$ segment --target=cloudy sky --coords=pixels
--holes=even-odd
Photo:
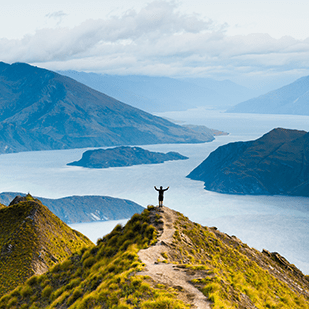
[[[301,76],[309,75],[309,0],[192,0],[172,1],[162,0],[148,1],[142,0],[56,0],[51,1],[39,0],[11,0],[1,4],[0,19],[0,59],[6,63],[25,62],[53,70],[64,70],[69,69],[114,74],[140,74],[179,77],[210,77],[218,79],[230,79],[243,85],[252,86],[259,84],[282,84],[290,82]]]

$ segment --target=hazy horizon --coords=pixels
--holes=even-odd
[[[221,0],[213,2],[198,0],[175,1],[171,0],[136,0],[126,1],[122,0],[104,1],[95,0],[87,1],[54,1],[50,2],[35,0],[24,1],[13,0],[2,4],[0,15],[0,59],[8,63],[24,62],[53,70],[72,70],[121,75],[137,74],[150,76],[189,77],[206,77],[221,80],[227,79],[249,88],[271,90],[292,82],[300,77],[309,75],[309,31],[307,14],[309,3],[304,0],[274,2],[266,1],[233,1]]]

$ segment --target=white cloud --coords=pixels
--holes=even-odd
[[[10,62],[22,61],[53,69],[73,69],[120,74],[189,75],[199,75],[226,76],[265,72],[273,72],[294,71],[309,71],[309,40],[297,40],[291,37],[276,39],[267,34],[256,34],[231,36],[226,34],[227,24],[217,24],[211,20],[203,18],[196,14],[189,14],[179,13],[176,2],[153,1],[139,11],[129,10],[120,16],[110,17],[106,19],[88,20],[73,28],[63,28],[43,29],[37,30],[35,34],[26,36],[19,40],[0,39],[0,56],[3,61]],[[47,15],[50,18],[63,18],[66,14],[61,11]]]

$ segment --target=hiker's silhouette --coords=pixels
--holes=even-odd
[[[155,190],[157,190],[159,193],[158,199],[159,201],[159,207],[162,207],[163,205],[164,191],[166,191],[170,188],[168,187],[165,189],[164,190],[162,186],[161,185],[159,189],[156,188],[156,186],[154,186]]]

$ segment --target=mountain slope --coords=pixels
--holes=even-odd
[[[210,138],[188,129],[142,111],[120,102],[108,96],[79,83],[74,80],[56,73],[21,63],[17,63],[10,65],[0,62],[0,153],[35,150],[94,147],[133,144],[178,143],[186,142],[190,143],[210,141],[214,138]]]
[[[281,194],[288,195],[309,196],[309,133],[304,131],[292,130],[278,128],[271,131],[255,141],[231,143],[220,147],[209,155],[206,159],[187,176],[192,179],[204,181],[205,185],[205,189],[223,193],[250,194]]]
[[[0,209],[0,296],[23,283],[30,277],[35,274],[40,274],[44,272],[54,264],[61,262],[73,253],[85,246],[91,245],[91,241],[81,234],[71,229],[52,213],[39,200],[33,199],[29,194],[25,197],[17,197],[11,202],[10,206]]]
[[[113,167],[130,166],[144,164],[155,164],[162,163],[166,161],[175,160],[184,160],[189,158],[175,152],[162,153],[158,152],[151,152],[142,148],[138,147],[130,147],[122,146],[120,147],[105,149],[90,150],[83,153],[82,157],[79,161],[75,161],[67,164],[73,166],[81,166],[91,168],[104,168]]]
[[[26,284],[0,299],[0,308],[12,307],[21,308],[138,308],[144,309],[149,308],[244,308],[309,308],[309,277],[305,276],[294,266],[277,253],[261,252],[249,247],[234,236],[229,236],[213,228],[204,227],[192,222],[181,214],[165,207],[161,208],[150,206],[142,214],[133,216],[124,227],[118,225],[110,234],[99,240],[98,244],[73,255],[63,263],[55,266],[43,275],[31,278]]]
[[[59,73],[72,78],[90,87],[133,106],[149,112],[158,112],[186,110],[200,106],[208,106],[220,108],[233,105],[247,99],[254,97],[255,93],[244,87],[238,85],[229,81],[217,81],[205,78],[193,79],[194,78],[180,79],[166,77],[131,75],[124,76],[81,72],[73,71],[59,71]]]
[[[284,114],[305,115],[309,115],[309,76],[306,76],[299,79],[292,83],[288,85],[260,96],[238,104],[226,111],[233,113],[249,113],[272,114]]]
[[[141,213],[145,208],[129,200],[122,199],[105,196],[70,196],[57,199],[51,199],[40,197],[35,197],[38,199],[46,206],[58,217],[64,222],[68,224],[83,222],[88,222],[125,219],[129,218],[136,213]],[[26,194],[15,192],[2,192],[0,195],[0,201],[7,206],[9,203],[16,195],[25,196]]]

